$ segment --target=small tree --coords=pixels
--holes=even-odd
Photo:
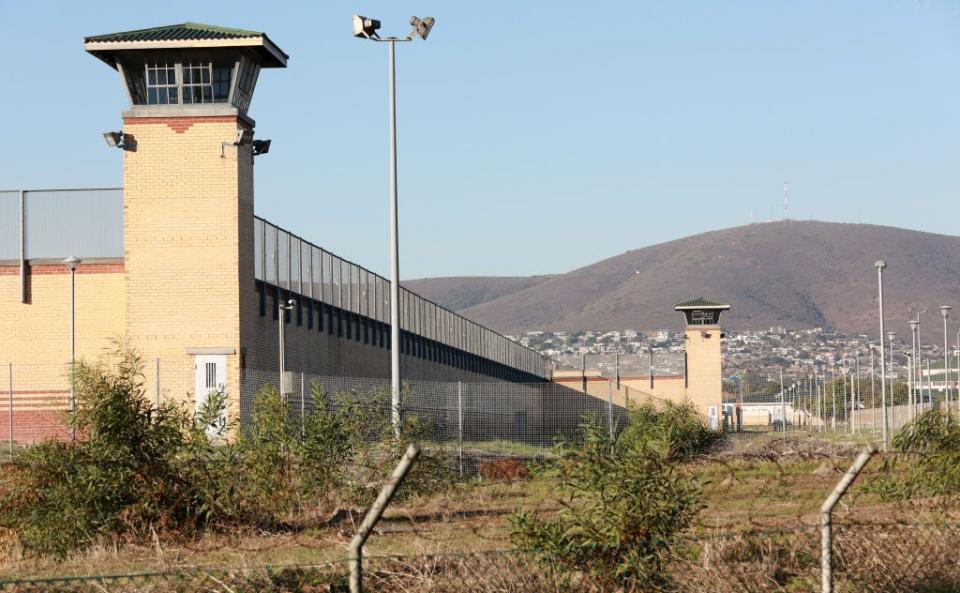
[[[556,516],[546,518],[526,511],[519,512],[511,518],[511,539],[515,546],[533,552],[544,566],[591,575],[601,586],[637,588],[657,584],[664,580],[664,569],[678,534],[689,525],[699,509],[699,487],[682,474],[674,460],[673,445],[667,440],[637,438],[610,440],[605,429],[597,423],[587,423],[582,427],[584,442],[582,448],[566,452],[559,465],[561,511]]]

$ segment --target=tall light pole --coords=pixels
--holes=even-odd
[[[887,449],[888,441],[887,426],[886,385],[885,381],[886,373],[886,364],[883,345],[885,333],[883,299],[883,271],[887,263],[883,260],[879,260],[874,264],[878,274],[878,294],[880,337],[879,343],[880,347],[881,394],[882,412],[882,438],[885,450]]]
[[[279,334],[278,338],[279,358],[279,384],[280,396],[283,401],[286,401],[285,369],[285,338],[284,329],[286,321],[286,313],[294,308],[295,302],[292,298],[279,305],[279,309],[278,330]]]
[[[405,38],[389,37],[381,40],[377,32],[381,24],[378,20],[354,14],[353,19],[353,36],[379,42],[386,42],[389,46],[389,130],[390,152],[390,220],[391,268],[390,291],[390,317],[391,339],[390,343],[391,363],[391,416],[396,438],[400,437],[401,406],[399,302],[399,253],[398,230],[398,195],[397,172],[395,55],[395,43],[400,42],[408,42],[418,37],[426,41],[434,22],[434,17],[417,18],[412,16],[410,23],[413,28]]]
[[[912,343],[912,355],[911,374],[912,378],[911,399],[914,410],[913,415],[915,418],[917,409],[922,410],[922,405],[918,407],[916,394],[914,391],[919,381],[919,377],[917,371],[920,362],[917,347],[917,341],[919,326],[919,318],[909,321],[911,329]],[[921,397],[920,400],[922,403],[922,390],[920,393]]]
[[[76,349],[76,334],[75,329],[76,323],[76,314],[75,281],[76,271],[82,260],[75,256],[71,255],[63,261],[69,271],[70,275],[71,324],[70,335],[71,346],[70,347],[70,407],[71,413],[75,414],[76,410],[75,375]],[[76,430],[75,425],[71,427],[71,440],[75,442],[76,434]]]
[[[948,351],[947,322],[951,308],[949,305],[943,305],[939,307],[943,319],[944,337],[944,348],[943,352],[944,370],[944,399],[946,403],[946,411],[949,416],[950,413],[950,390],[949,386],[950,370],[948,359],[949,355]]]

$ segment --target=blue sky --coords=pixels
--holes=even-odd
[[[350,37],[350,15],[356,12],[382,19],[384,32],[405,34],[410,14],[438,18],[430,40],[398,47],[398,72],[402,277],[561,273],[625,251],[699,232],[782,216],[782,181],[791,182],[791,218],[892,225],[954,235],[960,222],[960,4],[955,0],[755,0],[643,2],[245,2],[19,2],[0,0],[0,29],[8,56],[0,77],[0,105],[7,141],[0,144],[0,188],[111,186],[121,183],[121,154],[106,147],[99,132],[119,127],[124,100],[116,73],[82,51],[82,36],[193,20],[265,31],[291,56],[288,69],[263,72],[251,109],[259,137],[274,139],[270,154],[256,162],[256,202],[259,215],[335,252],[382,273],[388,271],[387,48]]]

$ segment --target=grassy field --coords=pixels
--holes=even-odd
[[[749,447],[726,448],[685,465],[689,479],[701,484],[704,505],[691,535],[704,538],[769,530],[815,530],[819,506],[845,471],[857,447],[837,447],[832,443],[808,440],[782,441],[768,434]],[[323,516],[304,517],[292,528],[275,534],[249,530],[211,535],[184,541],[168,535],[147,543],[107,542],[62,562],[22,557],[9,536],[0,538],[0,579],[75,574],[100,574],[166,570],[196,566],[227,568],[269,565],[309,565],[346,559],[348,542],[361,518],[359,510],[340,509]],[[468,480],[442,492],[420,496],[391,506],[366,546],[366,555],[414,555],[458,553],[505,549],[509,547],[508,517],[521,508],[548,513],[558,510],[557,479],[550,471],[535,471],[530,479],[512,481]],[[872,463],[837,513],[845,520],[872,520],[899,521],[916,518],[916,513],[884,502],[866,487],[882,466],[879,459]],[[495,449],[502,450],[506,445],[497,443]]]

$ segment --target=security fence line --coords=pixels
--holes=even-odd
[[[26,274],[28,263],[48,261],[59,263],[70,255],[85,260],[123,259],[123,188],[91,188],[52,190],[0,190],[0,262],[18,263],[20,268],[21,302],[27,302]],[[385,324],[390,323],[389,280],[300,238],[261,218],[254,216],[254,272],[256,281],[297,299],[307,299]],[[537,377],[545,377],[545,361],[542,355],[492,330],[459,315],[401,286],[400,293],[400,329],[448,347],[511,367]]]
[[[274,290],[333,307],[385,324],[390,323],[390,280],[327,251],[259,217],[254,222],[255,279]],[[545,360],[542,355],[498,333],[459,315],[401,286],[399,295],[400,329],[457,350],[499,363],[538,377],[545,377]]]
[[[403,384],[401,416],[420,422],[424,446],[445,448],[455,455],[461,473],[478,473],[483,459],[515,455],[537,457],[550,454],[558,440],[573,442],[578,439],[581,425],[586,421],[600,423],[612,437],[627,424],[628,410],[622,403],[614,402],[610,390],[605,397],[596,397],[552,382],[514,383],[500,381],[482,382],[446,382],[408,381]],[[303,420],[316,410],[335,412],[363,400],[385,419],[390,415],[390,379],[378,379],[322,376],[303,373],[288,373],[290,381],[285,380],[286,401],[293,416]],[[276,388],[279,383],[279,372],[266,370],[247,370],[241,382],[241,425],[248,423],[255,409],[257,394],[265,388]],[[634,390],[635,403],[649,399]],[[368,437],[373,440],[383,438],[384,434],[371,432]],[[384,429],[392,430],[389,424],[384,423]]]
[[[641,352],[615,352],[566,354],[552,357],[547,364],[551,375],[557,373],[567,374],[572,371],[588,375],[597,375],[612,379],[625,378],[673,377],[684,376],[686,371],[685,354],[681,351],[673,351],[657,348]]]
[[[121,188],[91,188],[84,189],[22,190],[0,191],[0,261],[16,262],[20,268],[21,302],[26,302],[26,268],[28,262],[50,260],[58,263],[70,255],[86,260],[123,258],[123,197]]]
[[[650,401],[663,404],[658,398],[619,381],[612,365],[607,365],[596,375],[564,380],[518,383],[505,381],[459,382],[406,381],[401,412],[407,417],[430,420],[432,441],[457,449],[461,465],[472,471],[471,460],[486,455],[547,454],[557,439],[574,439],[585,417],[597,418],[612,435],[626,424],[629,405]],[[750,445],[756,438],[818,435],[861,441],[881,439],[884,414],[891,435],[925,410],[945,408],[945,396],[920,385],[911,396],[902,378],[889,377],[891,396],[884,411],[876,383],[872,390],[869,379],[854,380],[840,376],[801,374],[773,367],[734,375],[724,382],[722,412],[715,427],[727,433],[734,446]],[[49,439],[69,439],[68,417],[71,406],[68,365],[36,364],[0,364],[0,455],[11,458],[21,446]],[[317,393],[324,394],[324,405],[335,407],[339,395],[359,394],[375,405],[388,406],[389,379],[326,376],[287,371],[284,388],[292,413],[302,418],[315,408]],[[278,371],[245,369],[241,376],[239,420],[243,426],[250,421],[257,392],[267,385],[280,386]],[[172,396],[163,384],[163,377],[183,369],[159,368],[161,362],[152,359],[158,381],[143,388],[150,401]]]

